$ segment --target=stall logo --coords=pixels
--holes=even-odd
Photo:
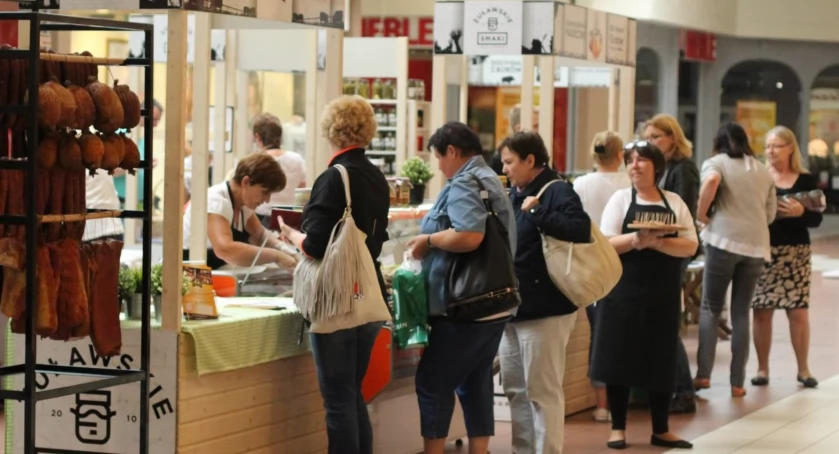
[[[111,392],[107,390],[97,390],[84,393],[76,394],[76,407],[69,410],[75,416],[75,432],[77,440],[86,444],[105,445],[111,438],[111,420],[117,413],[111,409]]]
[[[514,22],[513,15],[501,7],[491,6],[480,10],[472,19],[475,24],[484,27],[486,31],[481,31],[477,32],[477,41],[478,45],[491,46],[504,46],[508,44],[508,33],[504,31],[499,31],[499,29]]]

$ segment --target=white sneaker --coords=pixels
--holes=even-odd
[[[597,408],[592,414],[593,419],[597,422],[611,422],[611,415],[609,410],[604,408]]]

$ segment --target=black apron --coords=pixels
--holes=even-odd
[[[240,209],[240,227],[244,230],[236,230],[234,221],[232,220],[230,225],[232,233],[232,238],[234,242],[237,242],[250,244],[250,234],[245,229],[245,221],[243,209]],[[217,256],[212,248],[207,248],[206,263],[212,270],[217,270],[228,263]],[[233,201],[233,195],[229,183],[226,183],[229,197],[232,205]],[[189,258],[188,249],[185,249],[183,255],[183,260],[188,262]]]
[[[671,393],[675,390],[675,374],[681,305],[681,266],[684,259],[670,256],[651,249],[633,250],[620,255],[624,272],[617,285],[606,298],[598,301],[596,328],[590,367],[590,377],[594,380],[614,385],[620,385]],[[622,234],[635,232],[627,226],[636,219],[636,213],[672,213],[675,220],[675,215],[660,189],[664,207],[653,205],[637,205],[636,192],[633,187],[631,203],[623,223]],[[675,232],[666,237],[678,236]]]

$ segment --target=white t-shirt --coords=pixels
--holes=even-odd
[[[618,191],[610,198],[604,209],[600,227],[603,234],[608,237],[614,237],[622,234],[623,223],[631,203],[632,195],[632,188],[627,188]],[[687,228],[678,232],[679,237],[692,239],[697,242],[697,235],[694,221],[687,206],[678,194],[662,190],[667,201],[676,217],[676,223]],[[664,201],[654,202],[649,202],[636,195],[636,201],[637,205],[656,206],[665,207]]]
[[[107,171],[99,169],[93,176],[88,175],[86,181],[86,208],[93,209],[119,210],[121,206],[112,176],[108,175]],[[116,218],[104,218],[87,220],[83,237],[83,241],[89,241],[98,238],[124,234],[124,228],[122,219]]]
[[[245,229],[241,222],[241,217],[233,221],[233,205],[228,190],[227,181],[213,186],[208,189],[207,198],[207,214],[217,214],[223,216],[228,222],[234,222],[232,227],[239,231],[244,231]],[[183,221],[183,241],[184,249],[188,249],[191,236],[191,202],[187,204]],[[242,207],[242,211],[245,223],[255,212],[247,207]],[[211,250],[212,246],[208,238],[207,243],[207,248]],[[205,218],[204,222],[208,222]]]
[[[601,223],[604,209],[611,197],[619,190],[631,187],[631,181],[625,171],[619,171],[617,172],[596,172],[584,175],[574,180],[573,186],[580,198],[585,211],[599,226]]]
[[[266,216],[271,215],[271,205],[294,205],[295,201],[295,189],[297,189],[301,182],[305,181],[306,169],[304,159],[297,153],[290,151],[286,151],[280,156],[275,158],[280,165],[286,177],[286,187],[281,191],[273,194],[269,203],[263,204],[256,208],[256,212],[261,215]]]

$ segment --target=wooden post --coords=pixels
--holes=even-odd
[[[635,129],[635,109],[635,76],[636,72],[635,68],[627,67],[623,67],[618,70],[619,74],[618,101],[618,132],[626,141],[634,137]]]
[[[522,77],[520,109],[521,115],[520,119],[522,131],[533,131],[534,95],[535,65],[535,55],[522,55]]]
[[[186,82],[187,26],[188,12],[181,10],[169,10],[168,15],[168,45],[166,87],[166,151],[164,167],[165,176],[164,185],[164,220],[168,221],[163,232],[163,241],[162,324],[164,330],[179,332],[181,325],[181,290],[182,286],[183,214],[184,188],[183,175],[186,115],[187,106],[183,101],[183,96],[186,90]]]
[[[554,85],[555,79],[555,57],[546,55],[539,56],[540,82],[540,86],[539,90],[540,96],[539,125],[538,132],[542,138],[548,150],[549,164],[550,166],[553,156],[554,126],[555,113],[554,110],[555,89]]]
[[[319,81],[320,87],[317,102],[319,110],[318,117],[315,122],[314,127],[319,129],[319,119],[326,104],[343,94],[343,30],[325,30],[326,39],[325,68]],[[311,160],[307,160],[307,165],[314,165],[318,175],[326,169],[332,152],[331,147],[327,140],[318,134],[318,143],[317,150]]]
[[[446,55],[433,55],[432,80],[432,96],[430,129],[432,133],[445,124],[447,120],[446,104],[447,102],[447,74],[446,69],[448,58]],[[428,193],[428,198],[435,200],[446,183],[446,178],[439,170],[438,160],[433,152],[429,154],[429,164],[436,175],[427,183]]]
[[[318,93],[318,31],[313,30],[306,33],[306,52],[308,56],[306,63],[306,95],[305,112],[306,134],[305,146],[306,178],[307,186],[311,188],[318,174],[317,162],[318,148],[318,138],[320,134],[320,127]]]
[[[194,33],[195,57],[193,68],[194,79],[193,84],[194,95],[193,106],[192,168],[191,189],[196,189],[191,192],[190,202],[191,220],[190,244],[189,242],[190,260],[201,261],[206,260],[207,222],[208,153],[209,145],[210,56],[211,40],[211,16],[207,13],[195,12],[195,19],[196,24]],[[216,130],[223,129],[224,123],[215,123]]]

